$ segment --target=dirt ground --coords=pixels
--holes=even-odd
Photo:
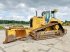
[[[19,40],[11,43],[5,44],[3,44],[3,43],[5,36],[5,30],[0,30],[0,52],[70,52],[70,26],[66,26],[63,28],[67,29],[67,34],[62,37],[49,39],[36,41],[31,39],[29,39],[25,41],[21,41]]]

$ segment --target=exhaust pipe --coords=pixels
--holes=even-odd
[[[37,15],[37,10],[36,12],[36,17]]]

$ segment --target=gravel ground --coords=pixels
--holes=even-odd
[[[49,39],[36,41],[31,39],[29,39],[25,41],[21,41],[19,40],[11,43],[5,44],[3,44],[3,43],[5,36],[5,30],[0,30],[0,52],[70,52],[70,26],[66,26],[63,28],[67,29],[67,34],[62,37]]]

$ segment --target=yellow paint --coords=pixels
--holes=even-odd
[[[55,18],[51,18],[49,22],[54,21],[56,21],[61,24],[64,23],[60,20]]]
[[[16,34],[15,30],[7,30],[7,34],[10,35],[15,35]]]
[[[32,22],[33,27],[31,28],[35,29],[41,27],[41,26],[47,24],[45,22],[45,18],[43,17],[38,17],[34,16],[33,19],[33,24]]]
[[[57,25],[56,24],[54,28],[57,30],[59,29],[59,26]]]

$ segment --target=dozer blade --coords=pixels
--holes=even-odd
[[[6,32],[6,37],[4,42],[2,43],[8,43],[19,39],[24,38],[25,40],[26,36],[26,30],[22,29],[7,29]]]

